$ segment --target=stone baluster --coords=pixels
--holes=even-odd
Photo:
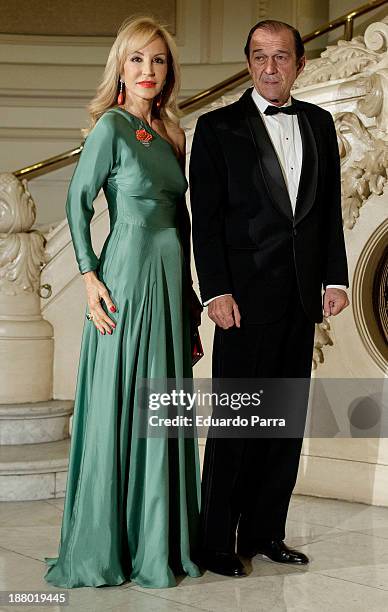
[[[54,342],[52,325],[42,317],[40,303],[40,272],[45,260],[45,238],[41,232],[31,229],[36,217],[36,208],[25,182],[21,182],[13,174],[0,174],[0,501],[43,499],[63,496],[68,467],[69,421],[73,406],[73,401],[52,399]]]
[[[11,174],[0,174],[0,403],[12,403],[44,401],[52,398],[53,340],[53,329],[50,323],[42,318],[39,292],[41,267],[45,260],[45,237],[37,230],[31,229],[36,217],[35,205],[26,185]]]

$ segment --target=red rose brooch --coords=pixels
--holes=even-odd
[[[140,142],[145,146],[149,147],[151,142],[153,138],[153,135],[146,131],[147,130],[143,128],[141,129],[136,130],[136,139]]]

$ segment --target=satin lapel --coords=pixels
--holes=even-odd
[[[317,146],[313,131],[306,113],[302,108],[298,108],[297,116],[301,135],[303,152],[301,173],[295,210],[295,223],[299,222],[304,218],[311,208],[315,200],[318,178],[318,157]],[[292,100],[297,106],[298,100]]]
[[[287,188],[278,158],[260,114],[251,96],[251,90],[248,90],[240,100],[244,107],[245,112],[250,132],[256,148],[258,161],[263,179],[265,185],[269,196],[275,207],[292,220],[293,216],[292,208]]]

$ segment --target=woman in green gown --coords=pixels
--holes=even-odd
[[[67,485],[58,558],[46,558],[49,566],[45,578],[48,583],[67,588],[86,586],[117,585],[130,580],[144,587],[167,587],[176,585],[175,574],[183,573],[196,578],[200,573],[192,558],[196,546],[199,506],[199,467],[197,443],[193,437],[141,437],[140,398],[137,382],[142,379],[182,379],[191,377],[190,321],[194,300],[190,282],[190,227],[184,196],[187,186],[183,170],[184,134],[174,119],[179,73],[174,42],[166,30],[150,18],[138,18],[124,23],[110,52],[103,80],[89,108],[94,126],[87,138],[69,189],[66,210],[78,264],[86,284],[88,305],[82,340],[75,401]],[[109,207],[110,229],[99,260],[93,252],[90,235],[93,201],[102,187]]]

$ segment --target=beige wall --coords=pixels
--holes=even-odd
[[[165,0],[161,2],[157,0],[112,0],[109,4],[104,0],[68,0],[64,2],[60,0],[18,0],[14,2],[10,0],[2,0],[0,4],[1,16],[0,33],[66,36],[113,36],[117,31],[118,26],[128,15],[137,14],[150,14],[161,20],[175,33],[176,13],[176,0]]]
[[[329,19],[332,20],[348,13],[366,3],[365,0],[329,0]],[[354,35],[362,34],[370,23],[378,21],[386,17],[387,11],[387,6],[384,5],[358,18],[354,22]],[[338,28],[336,31],[332,32],[329,38],[330,41],[335,41],[343,37],[343,28]]]

